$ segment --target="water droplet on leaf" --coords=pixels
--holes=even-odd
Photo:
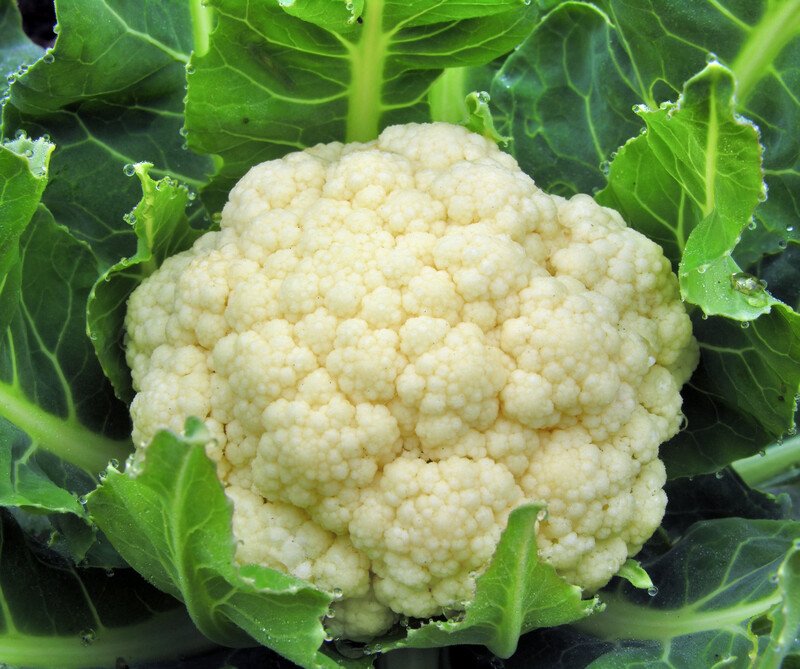
[[[123,170],[123,172],[126,176],[131,177],[135,174],[135,168],[133,164],[127,163],[129,164],[124,165]]]

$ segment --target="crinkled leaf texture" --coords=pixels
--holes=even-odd
[[[111,381],[118,397],[129,403],[133,396],[130,373],[124,358],[124,320],[127,299],[133,290],[168,257],[188,248],[203,233],[190,225],[185,211],[193,193],[170,177],[155,180],[149,176],[153,164],[138,163],[129,168],[141,182],[142,198],[135,208],[125,217],[136,235],[137,249],[133,256],[121,260],[102,273],[92,289],[87,306],[88,329],[103,370]]]
[[[213,464],[205,455],[204,446],[210,437],[201,422],[189,420],[183,437],[167,432],[159,432],[146,449],[143,462],[130,464],[126,474],[110,468],[103,483],[88,498],[89,513],[123,557],[140,573],[158,588],[183,600],[197,627],[209,638],[222,645],[245,646],[257,642],[270,647],[301,666],[337,667],[336,662],[318,650],[326,637],[321,621],[332,601],[332,596],[317,590],[300,580],[270,569],[253,566],[238,567],[234,562],[235,545],[231,530],[231,506],[224,494]]]
[[[250,166],[320,142],[372,140],[388,124],[431,119],[426,93],[444,68],[482,65],[514,48],[530,29],[537,14],[536,5],[518,0],[468,0],[460,2],[431,2],[427,0],[360,0],[349,2],[326,0],[285,1],[259,0],[245,4],[236,0],[213,0],[210,4],[216,19],[207,54],[191,59],[186,116],[190,145],[198,151],[220,155],[225,162],[209,197],[218,205],[231,186]]]

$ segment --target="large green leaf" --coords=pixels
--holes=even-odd
[[[320,142],[372,140],[382,128],[393,123],[430,120],[426,93],[443,68],[481,65],[510,50],[527,34],[538,11],[533,4],[519,0],[468,0],[456,2],[432,2],[428,0],[357,0],[353,2],[326,0],[256,0],[248,4],[234,0],[212,0],[216,28],[211,34],[208,54],[191,60],[186,116],[190,145],[200,151],[220,155],[225,162],[217,187],[225,192],[250,166]]]
[[[581,589],[569,585],[557,575],[554,569],[538,560],[536,552],[536,525],[542,506],[526,505],[513,511],[490,564],[485,573],[477,579],[475,598],[457,619],[427,623],[417,628],[409,629],[406,637],[398,642],[382,646],[385,651],[400,648],[432,648],[460,644],[482,644],[500,657],[507,658],[515,652],[521,634],[538,628],[555,626],[583,618],[597,611],[600,602],[596,599],[581,599]]]
[[[643,564],[657,587],[646,594],[621,581],[613,588],[600,593],[607,609],[572,626],[533,633],[523,640],[519,652],[505,664],[508,669],[600,669],[707,669],[714,666],[747,669],[753,666],[752,657],[766,654],[770,628],[761,624],[771,616],[787,615],[786,622],[792,624],[798,594],[795,577],[799,523],[779,520],[750,520],[727,518],[696,523],[670,550]],[[760,664],[764,667],[779,668],[780,664]]]
[[[664,104],[657,110],[640,109],[647,131],[627,143],[613,159],[608,186],[596,196],[599,201],[620,211],[626,219],[663,245],[668,255],[677,263],[682,295],[687,302],[698,305],[712,319],[695,319],[695,333],[701,345],[702,369],[686,398],[690,430],[676,438],[667,449],[669,459],[682,469],[671,468],[671,474],[710,470],[702,461],[708,460],[713,469],[751,453],[792,428],[800,376],[800,315],[771,296],[756,277],[743,272],[731,255],[762,197],[760,146],[756,129],[736,116],[733,108],[734,84],[730,70],[714,62],[688,82],[677,104]],[[716,415],[725,408],[698,415],[698,406],[714,397],[738,414],[739,431]],[[739,439],[742,432],[753,437],[749,445]],[[708,424],[720,426],[709,437]]]
[[[639,131],[639,124],[629,110],[642,103],[655,110],[664,101],[677,99],[685,81],[701,70],[710,56],[731,67],[737,83],[737,111],[758,125],[765,148],[764,167],[770,198],[756,210],[758,228],[748,232],[741,253],[748,266],[765,252],[776,252],[789,240],[798,241],[800,206],[796,194],[800,188],[800,137],[795,130],[800,122],[800,98],[797,94],[800,59],[800,2],[796,0],[722,0],[629,2],[625,0],[598,0],[594,3],[561,2],[521,47],[506,62],[493,83],[491,94],[506,120],[499,131],[514,135],[514,155],[542,187],[565,194],[591,191],[605,185],[605,169],[617,148]]]
[[[18,306],[0,341],[0,504],[83,514],[77,495],[85,492],[111,459],[125,459],[130,445],[127,409],[115,400],[109,383],[102,373],[86,331],[85,305],[89,292],[97,276],[96,260],[88,247],[74,239],[66,229],[56,224],[47,210],[41,207],[19,240]]]
[[[205,455],[204,446],[210,437],[199,421],[189,420],[184,438],[168,432],[159,432],[145,451],[144,462],[131,465],[136,476],[110,469],[103,483],[87,498],[90,514],[126,560],[158,588],[183,600],[198,628],[211,639],[224,645],[238,646],[252,644],[253,640],[270,647],[302,666],[336,667],[336,662],[318,650],[326,637],[321,621],[334,598],[299,580],[273,570],[256,566],[238,567],[234,564],[234,541],[231,529],[231,506],[224,494],[213,464]]]
[[[48,133],[59,148],[52,160],[50,184],[43,199],[57,220],[79,238],[90,243],[103,264],[109,265],[136,252],[136,236],[122,217],[134,207],[140,196],[138,185],[123,174],[123,166],[145,160],[154,163],[153,173],[162,176],[168,173],[197,188],[202,185],[210,162],[184,149],[185,139],[180,135],[185,87],[185,69],[193,45],[189,3],[178,0],[144,3],[127,0],[60,0],[56,5],[59,31],[56,46],[11,85],[10,99],[3,112],[6,132],[22,128],[30,134]]]
[[[32,42],[24,33],[22,29],[20,17],[15,0],[0,0],[0,51],[0,100],[4,99],[7,92],[9,83],[42,55],[43,49]]]
[[[207,650],[213,645],[198,632],[178,602],[149,586],[132,569],[109,573],[101,569],[79,570],[66,563],[25,536],[9,512],[3,509],[0,513],[0,660],[7,666],[70,669],[120,666],[120,659],[127,667],[157,660],[173,660],[182,655]]]
[[[123,344],[126,303],[130,293],[168,257],[189,247],[201,233],[189,225],[185,211],[191,192],[168,176],[156,181],[148,175],[153,166],[148,163],[139,163],[127,170],[137,176],[142,188],[142,199],[127,217],[137,239],[136,253],[131,258],[124,258],[104,272],[93,288],[88,300],[88,328],[103,369],[111,381],[118,397],[130,402],[133,394],[129,370],[125,362]]]

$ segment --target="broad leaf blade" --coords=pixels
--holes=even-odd
[[[138,185],[123,174],[123,166],[145,160],[154,163],[153,174],[170,174],[197,188],[203,185],[210,163],[183,148],[185,140],[180,134],[185,88],[185,66],[192,48],[192,32],[188,2],[132,3],[119,0],[97,3],[90,0],[71,0],[56,3],[59,31],[55,47],[12,85],[9,102],[4,109],[4,124],[8,133],[20,128],[32,133],[48,133],[59,148],[53,159],[51,180],[44,201],[58,221],[80,239],[89,242],[103,264],[109,265],[135,253],[136,237],[122,219],[139,200]]]
[[[212,4],[217,21],[207,55],[193,59],[188,91],[187,120],[190,144],[199,151],[221,155],[225,164],[215,188],[224,192],[252,165],[320,142],[372,140],[386,124],[430,120],[425,94],[443,68],[484,64],[512,49],[531,28],[537,9],[518,0],[473,0],[455,3],[420,1],[368,0],[352,3],[309,0],[302,2],[279,2],[259,0],[247,6],[235,0],[215,0]]]
[[[748,666],[748,657],[757,648],[757,641],[749,629],[751,621],[767,614],[783,601],[784,592],[774,576],[789,552],[794,552],[793,543],[800,532],[800,524],[794,522],[729,518],[695,524],[672,550],[644,565],[659,590],[653,597],[622,584],[617,590],[604,595],[606,610],[576,625],[587,636],[583,642],[595,643],[599,640],[613,643],[617,650],[599,657],[589,667],[635,666],[639,663],[664,667],[708,667],[724,661],[733,666]],[[709,561],[708,555],[719,556]]]
[[[0,509],[0,656],[5,664],[22,667],[46,666],[67,669],[84,669],[88,666],[114,667],[120,657],[131,664],[174,659],[185,654],[205,651],[213,646],[195,628],[179,603],[150,586],[131,570],[123,570],[110,574],[101,569],[79,570],[45,550],[25,535],[8,511]]]
[[[0,0],[0,50],[0,100],[4,100],[10,81],[39,58],[43,53],[43,49],[32,42],[22,30],[21,19],[15,0]]]
[[[168,257],[189,247],[202,233],[189,225],[185,210],[191,193],[183,186],[168,177],[155,181],[148,175],[153,166],[148,163],[139,163],[131,168],[141,184],[143,198],[127,217],[137,240],[137,250],[133,256],[121,260],[103,273],[92,288],[88,303],[88,328],[103,369],[113,385],[117,396],[129,402],[133,395],[129,370],[125,362],[123,344],[126,303],[130,293]]]
[[[114,400],[110,387],[101,370],[86,332],[85,304],[97,275],[96,260],[88,248],[55,223],[48,211],[41,207],[20,239],[18,307],[0,342],[0,504],[82,514],[83,510],[76,497],[92,487],[93,480],[112,458],[125,459],[129,448],[129,421],[125,407]]]
[[[569,1],[547,15],[520,47],[508,57],[492,82],[491,96],[498,109],[499,133],[513,136],[511,151],[523,168],[543,190],[567,196],[581,192],[589,193],[605,184],[605,177],[600,165],[606,166],[613,152],[629,138],[638,132],[640,125],[631,113],[632,106],[642,100],[636,89],[634,68],[623,52],[624,39],[606,14],[593,4]]]
[[[569,585],[558,576],[553,568],[539,561],[536,552],[536,525],[541,506],[527,505],[513,511],[490,564],[485,573],[477,579],[475,598],[467,607],[464,615],[456,620],[430,622],[416,629],[410,629],[405,639],[384,648],[430,648],[460,644],[482,644],[501,657],[509,657],[514,653],[520,635],[537,628],[555,626],[586,617],[597,609],[598,601],[591,599],[582,601],[580,589]]]
[[[231,529],[231,508],[216,474],[213,463],[206,457],[203,447],[208,438],[201,423],[189,420],[185,438],[166,432],[159,432],[146,450],[140,472],[135,477],[110,469],[103,484],[90,495],[88,502],[91,515],[126,560],[158,588],[182,599],[199,629],[210,638],[225,645],[249,645],[254,639],[302,665],[336,666],[335,662],[318,651],[324,639],[321,617],[328,611],[332,598],[297,579],[269,569],[253,566],[240,570],[234,563],[234,541]]]

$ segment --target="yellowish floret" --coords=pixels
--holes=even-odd
[[[426,617],[463,608],[493,553],[512,509],[527,501],[545,502],[548,514],[538,525],[539,556],[569,581],[591,592],[603,586],[652,534],[663,517],[665,473],[657,449],[681,427],[680,389],[697,363],[697,349],[673,273],[659,246],[627,227],[618,214],[582,194],[569,199],[547,195],[489,140],[447,123],[388,127],[373,143],[320,145],[252,168],[233,189],[222,214],[221,230],[204,235],[191,249],[167,260],[129,299],[127,355],[137,393],[132,406],[135,442],[143,447],[160,428],[180,430],[187,416],[203,418],[216,439],[207,450],[234,506],[233,529],[239,543],[236,559],[285,571],[340,595],[327,622],[330,634],[363,641],[388,629],[400,615]]]

